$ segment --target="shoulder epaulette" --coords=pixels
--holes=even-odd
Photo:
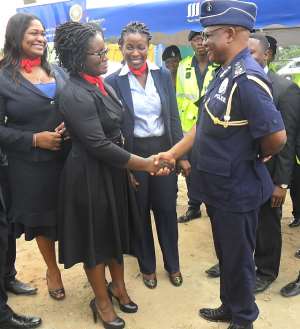
[[[241,61],[239,61],[235,63],[233,69],[233,78],[235,78],[245,73],[246,73],[246,69],[244,63]]]

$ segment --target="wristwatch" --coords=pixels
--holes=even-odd
[[[288,184],[280,184],[280,186],[279,184],[280,188],[284,189],[288,189]]]

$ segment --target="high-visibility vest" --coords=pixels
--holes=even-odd
[[[297,165],[300,165],[300,160],[296,154],[296,159]]]
[[[205,94],[205,93],[211,80],[212,80],[214,75],[215,65],[209,65],[203,82],[203,86],[201,92],[199,90],[196,76],[195,69],[192,65],[192,60],[193,56],[189,56],[180,61],[177,72],[176,81],[176,95],[179,113],[181,123],[183,132],[187,132],[190,131],[197,121],[198,117],[198,106],[194,104]]]

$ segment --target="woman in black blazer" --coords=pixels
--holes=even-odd
[[[160,69],[153,64],[147,61],[147,57],[151,36],[148,29],[143,23],[134,22],[129,24],[123,29],[119,43],[126,64],[117,72],[106,78],[107,82],[115,89],[125,107],[124,119],[122,129],[125,139],[125,149],[141,156],[148,156],[168,149],[182,138],[182,134],[175,94],[170,72],[164,69]],[[159,241],[163,256],[165,268],[173,285],[178,286],[182,285],[182,277],[180,272],[178,248],[178,234],[176,209],[177,189],[177,178],[175,173],[165,177],[153,177],[146,173],[135,172],[134,176],[137,184],[137,197],[143,229],[143,236],[141,253],[138,258],[144,284],[149,288],[154,289],[157,284],[155,251],[151,224],[150,209],[153,211]],[[187,160],[180,160],[178,164],[184,171],[187,176],[191,167]]]
[[[136,255],[140,248],[140,231],[138,211],[136,206],[134,192],[129,183],[127,168],[152,172],[156,171],[152,158],[145,159],[129,153],[123,149],[123,137],[120,130],[123,112],[122,106],[113,89],[105,84],[99,76],[107,72],[107,52],[102,33],[92,25],[69,22],[57,28],[55,38],[55,49],[60,62],[70,73],[70,79],[59,99],[59,108],[62,113],[72,140],[72,148],[62,174],[60,195],[59,246],[60,261],[68,268],[77,263],[84,263],[84,268],[95,295],[90,304],[95,320],[99,317],[102,321],[105,328],[124,328],[125,322],[116,315],[109,298],[116,299],[121,310],[128,313],[137,312],[138,306],[132,302],[127,293],[124,280],[123,253]],[[109,265],[112,281],[106,286],[105,277],[105,264]]]
[[[64,129],[61,116],[56,105],[56,99],[66,80],[66,74],[59,68],[48,64],[46,47],[45,30],[39,19],[32,15],[20,13],[10,18],[7,26],[4,50],[4,56],[0,63],[0,144],[6,152],[8,157],[9,185],[11,192],[11,207],[9,215],[14,225],[15,232],[17,237],[24,233],[26,240],[36,239],[38,246],[47,266],[47,283],[50,296],[57,300],[62,300],[65,296],[60,271],[57,265],[55,251],[55,242],[57,238],[57,194],[63,161],[62,145]]]

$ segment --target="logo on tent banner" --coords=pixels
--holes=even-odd
[[[187,5],[187,20],[189,23],[198,22],[200,21],[200,2],[192,2]]]
[[[83,13],[83,8],[78,4],[74,4],[76,5],[71,6],[69,11],[69,15],[72,21],[77,22],[78,22],[82,19]]]

